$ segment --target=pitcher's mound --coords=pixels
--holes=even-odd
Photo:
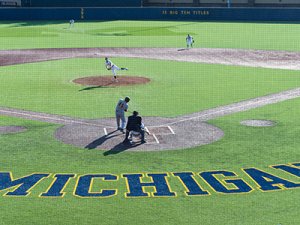
[[[117,77],[117,81],[118,82],[114,81],[112,74],[111,76],[95,76],[79,78],[72,81],[75,83],[86,86],[126,86],[133,85],[144,84],[150,82],[150,80],[149,78],[133,76],[119,76]]]

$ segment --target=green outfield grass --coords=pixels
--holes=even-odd
[[[88,150],[64,144],[56,140],[53,134],[59,125],[0,116],[0,126],[14,125],[24,126],[29,130],[16,134],[0,135],[0,172],[11,172],[15,179],[35,172],[48,173],[73,173],[78,175],[101,173],[117,174],[120,180],[112,182],[95,182],[93,191],[97,192],[101,188],[118,188],[118,195],[108,198],[84,199],[73,196],[76,179],[71,180],[65,190],[66,194],[64,198],[39,198],[39,194],[46,191],[52,180],[46,179],[34,188],[28,197],[15,197],[1,196],[0,224],[65,224],[160,224],[277,225],[295,225],[300,223],[298,204],[299,200],[299,189],[283,190],[265,192],[259,191],[257,185],[240,169],[254,167],[299,184],[299,178],[267,166],[300,162],[299,116],[300,100],[295,99],[208,121],[223,130],[225,134],[222,139],[212,144],[191,149],[156,152],[123,152],[106,156],[102,150]],[[98,88],[87,90],[69,81],[82,76],[109,75],[103,65],[103,59],[84,59],[80,58],[0,67],[0,106],[10,107],[85,118],[113,117],[114,108],[117,100],[127,95],[131,96],[130,108],[139,110],[144,116],[177,116],[293,88],[300,86],[300,72],[296,71],[189,63],[153,60],[118,58],[112,60],[118,65],[124,65],[130,69],[126,74],[148,76],[152,82],[141,86],[114,88]],[[196,47],[265,49],[298,51],[300,47],[298,41],[300,25],[295,24],[166,22],[113,21],[111,22],[76,22],[74,29],[69,30],[66,22],[57,23],[45,22],[0,22],[0,49],[80,47],[183,47],[186,34],[191,33],[196,38]],[[222,194],[214,192],[198,175],[196,179],[203,188],[210,192],[211,196],[186,196],[182,184],[173,175],[168,178],[172,191],[177,192],[177,197],[153,198],[124,198],[127,191],[125,180],[121,175],[126,173],[195,172],[225,170],[234,172],[254,189],[250,194]],[[241,126],[240,121],[248,119],[264,119],[276,121],[276,126],[260,128]],[[154,192],[149,186],[146,191]],[[3,196],[8,191],[0,191]]]
[[[218,23],[208,22],[170,22],[150,21],[146,22],[140,21],[114,21],[88,22],[76,21],[74,28],[70,29],[68,21],[64,21],[42,22],[44,21],[32,22],[25,21],[23,22],[1,22],[0,27],[0,49],[48,48],[51,47],[122,47],[126,46],[131,47],[185,47],[185,38],[188,32],[195,38],[195,47],[222,48],[270,49],[277,50],[299,51],[300,47],[298,39],[300,32],[299,24],[252,23],[238,23],[222,22]]]

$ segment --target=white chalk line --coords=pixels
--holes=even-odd
[[[169,126],[167,126],[173,135],[175,135],[175,133],[173,129]]]
[[[274,96],[274,97],[258,101],[252,103],[242,104],[242,105],[220,110],[215,111],[213,112],[209,112],[204,114],[198,115],[200,116],[191,117],[164,124],[151,127],[163,127],[172,125],[183,122],[192,120],[199,119],[202,117],[204,117],[211,116],[215,114],[219,114],[223,112],[234,110],[241,108],[245,108],[247,106],[255,105],[257,104],[268,103],[263,105],[259,105],[256,107],[250,108],[243,111],[245,111],[247,111],[252,109],[262,107],[271,104],[273,104],[284,101],[300,97],[300,96],[291,96],[294,98],[286,98],[294,94],[287,94],[285,98],[276,102],[270,103],[269,102],[277,98],[278,98],[278,96]],[[227,114],[228,115],[235,113],[237,113],[237,112],[234,112]],[[210,118],[207,120],[213,119],[215,118]],[[222,116],[226,116],[224,115],[219,115]],[[237,111],[239,112],[243,112],[241,111]]]
[[[256,108],[271,104],[273,104],[300,97],[300,93],[296,97],[295,95],[296,93],[283,94],[283,96],[278,96],[281,92],[273,94],[277,96],[268,97],[263,96],[264,99],[239,105],[240,106],[233,106],[229,108],[222,109],[213,111],[214,112],[209,112],[196,116],[178,120],[161,125],[149,126],[147,127],[168,127],[172,133],[176,134],[170,126],[178,123],[207,117],[208,116],[217,115],[224,112],[235,110],[249,106],[257,105],[259,106],[255,107],[235,112],[232,112],[225,115],[229,115],[231,114]],[[33,114],[37,112],[18,112],[10,110],[0,109],[0,114],[1,112],[5,115],[11,115],[13,114],[19,117],[27,119],[33,118],[38,119],[42,121],[45,120],[49,120],[54,122],[56,121],[61,123],[74,124],[86,125],[91,126],[101,127],[114,128],[106,125],[92,123],[84,122],[73,119],[69,119],[55,118],[55,115],[51,116],[52,115],[46,116],[39,115]],[[255,99],[244,100],[247,101],[252,101]],[[215,119],[213,118],[209,118],[206,120]],[[269,101],[276,100],[278,101],[272,102]],[[238,104],[242,102],[238,102],[233,104]],[[277,98],[281,97],[283,99],[277,99]],[[148,131],[149,132],[148,128],[144,128]],[[297,87],[298,93],[300,91]],[[221,107],[226,107],[226,105],[225,105]],[[207,110],[213,110],[212,108]],[[284,91],[282,92],[286,92],[289,90]],[[218,115],[221,116],[226,116],[224,115]],[[46,122],[48,121],[43,121]]]
[[[103,128],[105,135],[106,137],[108,134],[106,128]]]
[[[148,128],[146,126],[145,128],[146,132],[150,135],[151,134]]]
[[[27,113],[23,112],[19,112],[8,110],[0,109],[0,112],[5,113],[7,113],[4,115],[10,115],[11,117],[11,114],[18,115],[18,117],[25,118],[21,116],[23,116],[30,117],[38,119],[40,119],[39,121],[47,122],[42,120],[46,120],[59,121],[62,123],[62,122],[72,124],[77,124],[93,126],[100,127],[105,127],[105,126],[109,128],[114,128],[108,126],[99,124],[91,123],[84,122],[72,119],[68,119],[56,118],[49,116],[44,116],[40,115],[32,114],[29,112]]]
[[[159,144],[159,141],[155,134],[152,134],[152,135],[154,138],[157,144]]]

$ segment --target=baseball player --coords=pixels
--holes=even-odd
[[[115,112],[116,116],[117,126],[117,130],[119,130],[124,133],[126,132],[124,130],[126,122],[125,116],[125,112],[127,112],[128,107],[128,103],[130,100],[130,99],[127,95],[124,100],[122,99],[119,100],[116,106]],[[122,123],[120,127],[120,119]]]
[[[192,36],[191,37],[189,33],[186,38],[186,42],[187,46],[188,49],[193,47],[194,40]]]
[[[72,28],[73,27],[75,22],[74,19],[71,19],[69,22],[70,26],[69,24],[69,28]]]
[[[133,131],[140,134],[141,136],[141,143],[145,143],[146,142],[145,137],[145,130],[144,125],[142,122],[142,118],[137,114],[140,114],[136,111],[133,111],[133,115],[129,116],[128,118],[128,122],[126,128],[126,134],[125,138],[123,142],[125,144],[130,143],[130,138],[129,140],[130,133],[131,135]]]
[[[111,60],[109,60],[106,56],[105,59],[105,66],[107,70],[111,70],[113,74],[113,78],[112,80],[116,82],[118,82],[117,77],[117,72],[115,71],[122,70],[129,70],[126,68],[120,68],[114,64],[113,64]]]

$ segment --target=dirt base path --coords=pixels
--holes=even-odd
[[[0,51],[0,66],[35,62],[53,60],[72,58],[120,57],[143,58],[165,60],[181,61],[202,63],[217,64],[255,67],[271,68],[295,70],[300,70],[300,52],[277,51],[257,50],[227,49],[195,48],[193,49],[159,48],[80,48],[54,49],[39,49],[17,50],[4,50]]]

